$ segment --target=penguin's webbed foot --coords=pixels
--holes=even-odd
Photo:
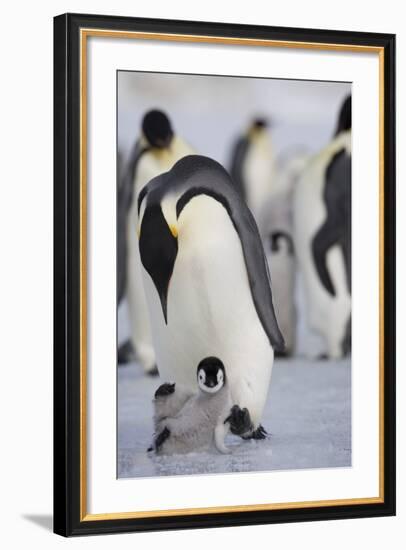
[[[229,423],[231,432],[236,435],[242,436],[252,431],[253,427],[251,419],[250,414],[247,408],[242,409],[237,405],[235,405],[231,408],[229,416],[225,419],[224,423]]]
[[[274,357],[277,358],[286,358],[290,356],[290,350],[286,349],[282,350],[274,350]]]
[[[257,429],[253,430],[251,434],[247,435],[243,435],[242,438],[248,440],[248,439],[261,440],[266,439],[268,435],[268,433],[262,425],[259,425]]]
[[[119,346],[119,347],[117,351],[117,361],[119,365],[122,365],[127,364],[135,360],[135,356],[134,349],[130,340],[128,340]]]
[[[167,396],[174,393],[175,391],[175,383],[169,384],[171,383],[164,383],[157,389],[154,396],[155,398]]]

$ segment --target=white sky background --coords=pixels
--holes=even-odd
[[[272,124],[273,147],[277,155],[287,149],[298,146],[306,148],[310,152],[315,152],[328,142],[335,128],[337,115],[342,101],[351,89],[350,83],[325,82],[189,75],[119,71],[118,76],[118,148],[125,156],[138,134],[142,118],[146,111],[152,108],[162,109],[168,114],[177,133],[194,147],[197,153],[209,156],[228,166],[231,148],[236,136],[240,135],[254,116],[268,117]]]

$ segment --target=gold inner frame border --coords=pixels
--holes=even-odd
[[[384,241],[384,81],[384,47],[359,45],[243,38],[167,33],[162,33],[80,28],[80,35],[80,522],[92,521],[184,516],[238,512],[266,511],[371,504],[383,503],[385,482],[384,477],[384,257],[383,253]],[[376,53],[379,58],[379,497],[374,497],[313,501],[190,508],[92,514],[87,513],[87,345],[87,162],[87,37],[122,38],[128,39],[217,44],[244,46],[253,46],[365,53]]]

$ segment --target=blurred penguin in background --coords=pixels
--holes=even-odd
[[[144,294],[139,253],[137,231],[138,222],[137,199],[141,190],[154,177],[169,170],[181,158],[194,152],[180,137],[175,134],[168,116],[160,110],[151,110],[145,114],[142,122],[140,135],[133,147],[118,191],[117,214],[117,297],[118,305],[123,297],[127,298],[131,334],[130,341],[124,342],[118,349],[118,364],[126,363],[136,358],[142,366],[145,372],[152,375],[158,374],[151,335],[149,316]]]
[[[306,309],[310,327],[319,333],[325,341],[327,357],[332,358],[342,357],[350,350],[351,282],[351,99],[349,95],[342,104],[337,123],[335,134],[330,143],[310,160],[298,181],[293,198],[294,244],[300,269],[303,279],[307,305]]]
[[[295,292],[295,278],[296,264],[293,240],[293,222],[292,203],[294,186],[308,159],[308,155],[302,151],[297,149],[287,152],[277,163],[277,170],[274,184],[275,190],[261,208],[258,223],[270,272],[274,293],[275,307],[280,328],[285,340],[285,349],[278,355],[290,355],[294,352],[296,327]]]
[[[258,219],[259,213],[262,206],[269,196],[272,191],[272,185],[274,170],[274,158],[272,145],[268,122],[262,118],[258,118],[253,121],[245,135],[241,136],[236,142],[233,149],[232,154],[230,173],[236,187],[239,191],[256,219]]]

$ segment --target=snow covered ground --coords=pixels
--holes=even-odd
[[[152,438],[152,399],[155,391],[162,381],[157,377],[153,378],[145,376],[135,362],[118,368],[118,454],[117,473],[119,478],[224,473],[230,472],[261,471],[312,468],[342,467],[351,466],[351,359],[336,361],[309,361],[301,358],[275,360],[270,391],[263,419],[263,424],[271,436],[265,441],[243,441],[237,437],[230,435],[226,441],[233,451],[230,455],[220,455],[216,451],[179,456],[155,457],[146,452]]]

